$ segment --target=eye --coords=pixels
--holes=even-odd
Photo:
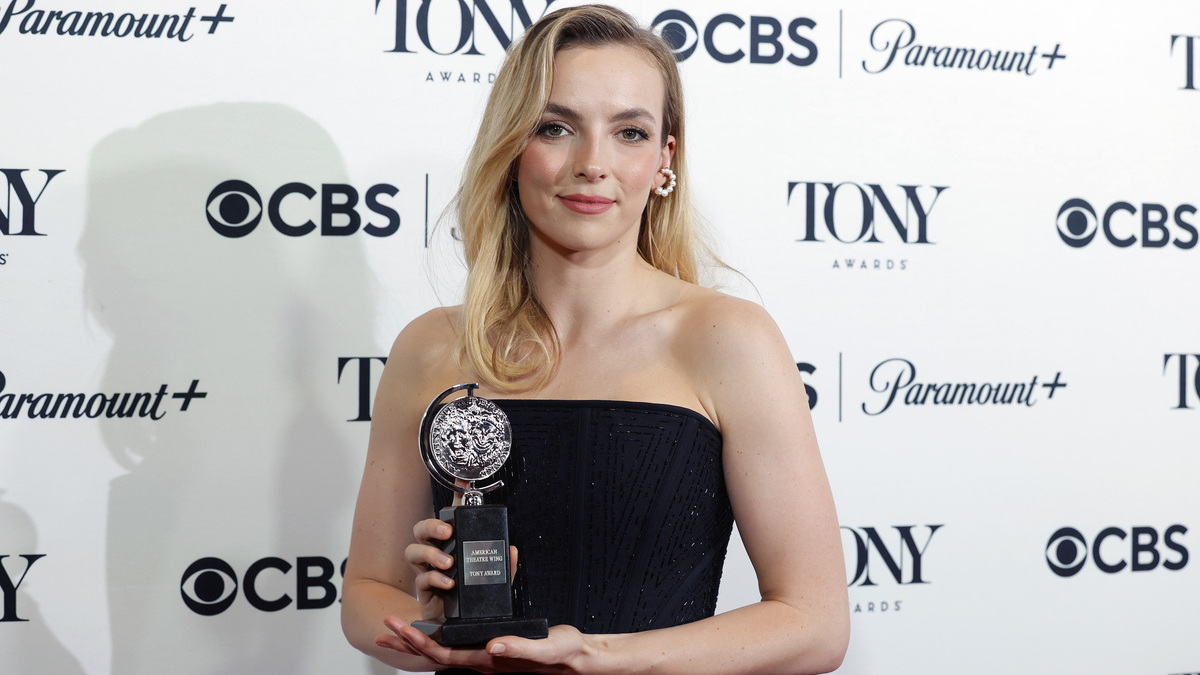
[[[558,138],[567,135],[568,131],[564,126],[558,123],[551,122],[541,126],[538,131],[539,134],[550,138]]]
[[[256,190],[246,182],[237,180],[230,180],[222,183],[212,190],[208,198],[206,211],[209,224],[219,233],[228,237],[240,237],[250,233],[259,223],[262,213],[262,202]]]
[[[237,589],[236,573],[225,561],[211,557],[198,560],[188,567],[182,577],[180,589],[185,604],[196,613],[207,616],[219,614],[229,608],[235,600]]]
[[[1087,245],[1096,235],[1098,223],[1096,213],[1088,202],[1081,199],[1071,199],[1064,203],[1057,216],[1057,226],[1060,236],[1069,246],[1078,248]]]
[[[635,127],[631,127],[621,130],[620,135],[623,140],[629,141],[648,140],[649,136],[648,133],[641,129]]]

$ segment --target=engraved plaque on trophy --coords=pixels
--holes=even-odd
[[[512,604],[507,509],[502,504],[484,505],[482,495],[502,486],[502,481],[485,482],[499,471],[509,457],[512,433],[506,414],[492,402],[473,393],[478,384],[460,384],[443,391],[427,408],[421,422],[419,443],[424,463],[435,480],[446,488],[463,495],[463,505],[442,508],[439,518],[454,527],[454,536],[443,544],[443,550],[454,559],[454,567],[445,572],[456,584],[443,594],[445,621],[416,621],[412,625],[445,646],[481,645],[495,637],[510,635],[528,638],[545,638],[549,632],[546,619],[514,618]],[[466,396],[441,404],[450,394],[466,389]]]

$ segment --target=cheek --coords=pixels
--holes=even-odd
[[[539,221],[541,215],[546,210],[540,197],[542,191],[538,190],[532,186],[531,181],[522,179],[518,181],[518,198],[522,210],[527,218],[532,221]]]
[[[553,184],[546,157],[531,146],[522,154],[518,162],[517,171],[517,184],[519,198],[523,209],[528,217],[535,218],[542,212],[546,187]]]
[[[659,163],[659,156],[656,154],[649,157],[640,159],[630,167],[631,171],[627,173],[629,183],[637,185],[651,185],[654,181],[658,173]]]
[[[521,185],[548,185],[554,183],[562,163],[560,158],[556,157],[554,153],[536,144],[531,144],[521,156],[518,163],[518,180]]]

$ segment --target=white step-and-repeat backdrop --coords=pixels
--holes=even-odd
[[[783,327],[805,380],[840,514],[854,626],[844,673],[1074,672],[1168,675],[1200,672],[1200,214],[1200,6],[1193,2],[842,2],[642,0],[618,3],[676,44],[687,88],[692,179],[723,257],[754,283],[730,281],[729,291],[763,302]],[[432,306],[457,302],[463,271],[443,215],[504,48],[529,22],[569,0],[359,0],[355,1],[1,0],[0,25],[0,671],[7,673],[382,673],[342,640],[337,599],[374,390],[391,340],[406,322]],[[722,609],[756,600],[753,572],[735,540],[723,584]]]

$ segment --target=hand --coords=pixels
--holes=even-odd
[[[438,667],[460,667],[473,669],[486,673],[529,671],[549,673],[580,672],[581,663],[591,652],[587,637],[570,625],[561,625],[550,628],[548,639],[533,640],[510,636],[495,638],[482,648],[444,647],[396,617],[390,616],[383,621],[390,632],[377,636],[376,645],[403,653],[423,656]]]
[[[444,617],[443,593],[454,586],[455,580],[443,572],[454,566],[455,561],[441,549],[441,544],[453,537],[453,527],[439,519],[425,519],[414,525],[413,531],[416,542],[406,547],[405,558],[417,573],[415,582],[422,620],[438,620]],[[510,578],[516,574],[517,564],[517,549],[510,545]]]
[[[405,558],[417,573],[415,583],[422,620],[437,620],[444,616],[442,593],[454,586],[454,580],[442,572],[450,569],[454,564],[453,558],[441,550],[440,545],[453,536],[453,527],[439,519],[425,519],[416,523],[413,528],[415,542],[405,548]]]

